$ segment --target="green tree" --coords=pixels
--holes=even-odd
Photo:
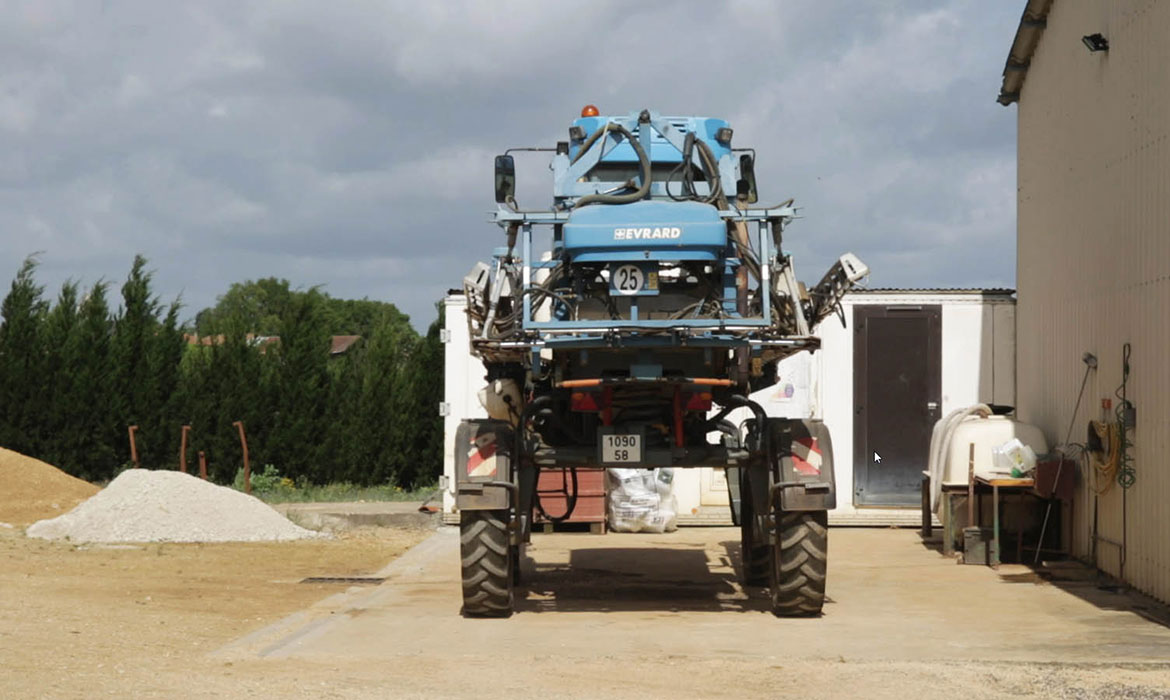
[[[61,397],[61,422],[66,428],[61,431],[55,465],[74,475],[91,481],[112,478],[119,462],[116,457],[123,433],[119,430],[111,411],[111,396],[110,351],[113,322],[106,298],[107,283],[98,281],[80,301],[77,321],[73,326],[62,352],[63,363],[70,375],[70,394]]]
[[[35,282],[36,259],[31,255],[23,262],[0,309],[3,320],[0,324],[0,445],[27,454],[35,454],[41,440],[40,412],[44,405],[44,397],[41,392],[42,362],[42,334],[47,305],[42,297],[43,288]]]
[[[409,326],[404,327],[385,317],[375,329],[363,355],[358,384],[354,389],[358,396],[358,406],[351,420],[353,445],[347,456],[361,483],[398,483],[397,478],[410,458],[404,451],[409,442],[413,426],[410,408],[401,389],[411,369],[409,363],[417,342],[417,336]]]
[[[414,416],[415,427],[403,449],[413,458],[405,463],[397,476],[398,484],[415,487],[434,483],[441,472],[442,458],[443,423],[437,409],[443,398],[444,380],[444,356],[440,333],[443,326],[441,311],[440,317],[430,325],[427,335],[417,341],[417,348],[411,363],[411,371],[407,373],[401,390],[405,393],[410,412],[404,415]]]
[[[368,357],[368,345],[358,344],[340,357],[331,359],[328,366],[329,386],[327,416],[328,427],[325,431],[321,458],[330,470],[328,480],[370,484],[366,471],[371,459],[379,451],[363,431],[364,423],[361,411],[361,399],[362,373]]]
[[[280,342],[270,347],[267,353],[274,359],[271,396],[275,409],[268,450],[273,462],[283,474],[295,478],[304,477],[314,481],[328,480],[329,471],[323,461],[326,456],[321,448],[324,431],[331,428],[326,419],[329,387],[328,364],[329,334],[324,323],[322,297],[317,291],[312,290],[293,298],[280,322]]]
[[[152,441],[157,444],[163,437],[147,431],[158,408],[154,403],[155,392],[150,374],[148,359],[151,342],[158,328],[159,301],[151,294],[151,273],[146,270],[146,259],[138,254],[134,259],[131,270],[121,290],[123,306],[115,320],[111,351],[113,384],[111,390],[113,413],[121,429],[133,424],[141,427],[136,439],[140,460],[149,453]],[[127,462],[131,455],[128,444],[121,453]]]
[[[56,302],[46,315],[41,339],[40,402],[38,413],[41,427],[41,438],[33,449],[39,457],[54,464],[61,462],[72,415],[72,402],[76,400],[73,370],[68,364],[68,345],[79,319],[77,283],[67,281],[63,285]]]
[[[160,323],[156,323],[154,331],[146,344],[145,383],[142,396],[143,400],[142,411],[143,430],[148,438],[145,442],[143,454],[144,463],[156,468],[177,468],[180,430],[180,403],[178,397],[180,378],[180,367],[186,343],[178,321],[180,305],[176,300],[168,308],[165,316]]]
[[[225,332],[230,319],[243,319],[249,332],[261,335],[279,335],[282,322],[294,303],[311,294],[316,296],[321,306],[322,322],[330,335],[360,335],[368,338],[379,324],[386,320],[404,327],[409,326],[409,317],[401,312],[392,304],[366,298],[358,300],[335,299],[317,289],[306,291],[292,289],[288,280],[269,277],[258,280],[232,284],[228,291],[219,297],[215,306],[202,310],[196,315],[195,326],[199,335],[215,335]]]
[[[218,298],[216,306],[199,311],[195,320],[196,330],[201,335],[213,335],[226,332],[232,324],[243,321],[247,332],[263,335],[277,335],[280,331],[281,319],[286,314],[293,299],[299,292],[291,291],[288,279],[265,278],[259,280],[233,283],[227,292]]]
[[[243,421],[248,438],[250,457],[254,464],[263,464],[267,459],[265,444],[270,429],[272,408],[269,393],[270,383],[266,380],[271,359],[249,338],[241,319],[232,319],[221,342],[208,347],[199,347],[189,353],[184,365],[183,416],[192,426],[192,456],[200,449],[207,453],[212,475],[217,481],[230,483],[237,469],[242,468],[242,450],[234,422]]]

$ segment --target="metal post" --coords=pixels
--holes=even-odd
[[[198,454],[199,468],[200,476],[205,482],[208,478],[207,473],[207,467],[205,455],[204,451],[199,451]]]
[[[968,491],[967,516],[966,527],[971,527],[976,525],[975,514],[975,487],[974,466],[975,444],[970,442],[969,447]]]
[[[532,283],[531,265],[532,253],[532,225],[526,222],[522,227],[522,253],[523,257],[522,278],[522,291],[523,295],[522,304],[523,310],[521,327],[526,330],[532,321],[533,310],[531,303],[531,297],[528,293]]]
[[[181,428],[181,442],[179,466],[182,473],[187,473],[186,455],[188,442],[188,434],[191,429],[191,425],[183,425]]]
[[[135,434],[138,428],[138,425],[130,425],[128,428],[129,439],[131,455],[131,460],[134,465],[134,468],[140,468],[139,459],[136,447],[136,443]]]
[[[683,427],[683,409],[681,395],[681,387],[676,386],[674,391],[673,400],[673,429],[675,442],[675,446],[681,448],[685,446]]]
[[[772,253],[769,247],[769,237],[766,222],[760,221],[757,229],[761,254],[760,292],[762,297],[764,321],[770,325],[772,324],[771,294],[771,269],[770,265]]]
[[[992,480],[993,498],[993,540],[991,545],[990,560],[990,567],[998,569],[1000,562],[1000,515],[999,511],[1000,507],[999,487],[997,480]]]
[[[232,425],[238,428],[240,438],[242,447],[244,471],[244,477],[245,493],[251,494],[250,469],[249,457],[244,426],[242,421],[235,421]]]

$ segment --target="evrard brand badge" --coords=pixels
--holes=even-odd
[[[638,228],[614,228],[614,240],[633,240],[656,239],[676,239],[681,237],[683,230],[679,227],[642,227]]]

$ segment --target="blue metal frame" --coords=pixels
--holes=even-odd
[[[779,339],[768,333],[774,322],[771,300],[771,268],[779,262],[779,251],[773,251],[770,227],[784,225],[797,216],[792,206],[757,209],[729,209],[712,212],[713,220],[735,221],[754,226],[760,255],[762,315],[742,318],[736,308],[736,273],[742,264],[732,243],[717,249],[699,241],[688,250],[686,237],[674,243],[653,240],[643,245],[607,244],[602,239],[593,251],[588,239],[575,255],[594,263],[638,263],[656,266],[658,261],[677,262],[689,259],[711,259],[711,263],[722,266],[724,319],[638,319],[638,296],[630,295],[630,319],[536,321],[530,293],[536,270],[549,269],[570,258],[562,232],[564,225],[572,223],[572,208],[577,197],[617,189],[624,183],[580,181],[599,163],[637,164],[635,150],[617,130],[605,133],[577,163],[570,162],[590,135],[617,123],[637,138],[653,163],[680,163],[688,131],[708,145],[716,158],[723,183],[735,183],[740,167],[728,144],[717,141],[716,132],[729,125],[723,120],[692,117],[665,117],[650,111],[648,123],[639,123],[640,112],[623,117],[592,117],[575,120],[574,126],[582,128],[570,144],[568,154],[557,154],[553,160],[555,206],[547,211],[519,211],[500,205],[492,219],[503,228],[518,227],[521,237],[522,328],[529,340],[516,342],[517,347],[580,348],[603,346],[655,347],[675,345],[702,347],[724,347],[803,346],[816,341],[812,338]],[[533,225],[550,226],[555,233],[552,242],[554,260],[533,261]],[[661,201],[668,200],[664,182],[654,181],[646,199]],[[700,196],[707,191],[705,182],[693,183]],[[619,215],[625,204],[606,208]],[[699,217],[691,226],[710,226]],[[596,223],[581,223],[587,230]]]
[[[757,230],[762,268],[761,295],[763,302],[763,314],[757,317],[743,317],[733,314],[721,319],[638,320],[636,314],[636,297],[632,297],[632,319],[571,321],[538,321],[533,318],[531,296],[525,293],[523,299],[522,329],[526,331],[557,330],[561,331],[594,329],[601,325],[612,330],[630,329],[647,330],[748,328],[765,328],[773,326],[769,271],[772,258],[770,235],[766,226],[760,226]],[[553,268],[558,261],[533,261],[532,224],[526,223],[521,227],[522,245],[522,282],[525,292],[532,287],[533,270]],[[740,262],[734,258],[724,258],[728,271],[724,274],[725,284],[731,279],[731,286],[725,288],[725,298],[729,296],[734,304],[734,273]]]
[[[643,130],[639,121],[640,112],[634,112],[625,117],[591,117],[577,119],[573,124],[582,128],[585,137],[570,142],[569,153],[555,155],[552,165],[554,176],[554,198],[558,201],[609,190],[621,183],[605,182],[580,182],[582,178],[601,162],[618,163],[637,163],[637,158],[632,147],[614,132],[605,133],[601,144],[594,144],[579,161],[572,163],[585,139],[600,129],[606,129],[609,124],[618,124],[636,135],[653,163],[678,163],[681,159],[686,133],[694,133],[710,147],[717,161],[723,182],[735,182],[738,171],[738,162],[732,155],[729,144],[722,144],[714,137],[718,130],[729,126],[725,120],[696,117],[665,117],[651,110],[649,124],[652,128]],[[650,193],[654,197],[667,197],[666,182],[653,182]],[[701,195],[709,194],[708,184],[696,181],[694,190]]]

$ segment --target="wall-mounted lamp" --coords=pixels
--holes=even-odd
[[[1082,37],[1082,41],[1087,48],[1091,52],[1108,51],[1109,47],[1108,40],[1100,33],[1096,33]]]

